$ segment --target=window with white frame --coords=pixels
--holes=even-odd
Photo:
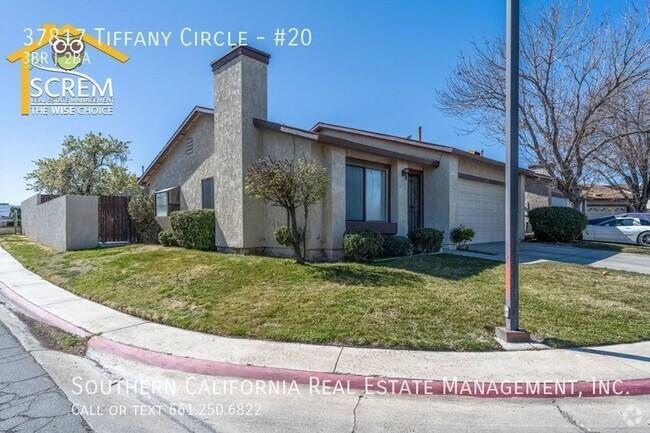
[[[164,217],[169,216],[172,212],[180,210],[180,188],[178,185],[177,187],[169,188],[155,192],[155,208],[157,217]]]

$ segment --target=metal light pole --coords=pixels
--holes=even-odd
[[[497,337],[507,342],[520,342],[529,341],[530,337],[529,333],[519,329],[519,264],[518,260],[519,224],[519,145],[518,140],[519,80],[519,0],[507,0],[506,28],[506,150],[505,223],[506,229],[505,250],[506,270],[505,281],[506,303],[504,308],[505,318],[505,328],[496,328]]]

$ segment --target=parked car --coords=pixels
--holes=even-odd
[[[617,216],[595,224],[589,223],[583,233],[583,240],[599,241],[632,244],[638,244],[643,246],[650,247],[650,217],[640,217]],[[647,214],[633,214],[636,215],[649,215]]]
[[[588,220],[588,224],[593,225],[597,225],[600,223],[611,220],[617,218],[631,217],[632,218],[638,218],[650,221],[650,213],[623,213],[625,214],[611,215]]]

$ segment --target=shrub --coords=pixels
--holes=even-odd
[[[274,236],[276,241],[281,245],[288,247],[292,247],[291,230],[288,226],[282,225],[284,226],[279,226],[274,229]],[[303,228],[299,227],[298,232],[301,239],[304,233]]]
[[[542,207],[533,209],[528,212],[528,216],[537,240],[553,242],[570,242],[579,238],[587,224],[587,217],[577,209],[565,207]]]
[[[385,257],[393,257],[406,256],[412,254],[413,246],[411,242],[407,237],[401,236],[384,236],[381,255]]]
[[[475,231],[471,228],[464,226],[466,225],[461,224],[461,225],[452,229],[450,233],[450,237],[451,241],[457,244],[459,248],[466,248],[467,243],[471,242],[475,235]]]
[[[128,206],[128,213],[133,223],[140,242],[145,243],[157,243],[159,239],[159,233],[161,229],[155,218],[154,198],[152,194],[140,193],[131,197]]]
[[[361,230],[361,231],[350,233],[345,233],[343,241],[343,247],[344,257],[354,260],[363,261],[372,259],[380,255],[382,251],[382,246],[384,242],[384,239],[381,234],[373,230]]]
[[[16,223],[12,220],[8,220],[6,224],[6,227],[14,227],[14,223]]]
[[[295,160],[284,159],[283,160],[271,157],[254,162],[248,169],[245,178],[245,193],[252,198],[262,200],[267,204],[284,208],[287,213],[288,226],[292,227],[297,226],[297,217],[296,210],[302,207],[304,220],[304,231],[307,232],[308,224],[309,208],[325,199],[329,182],[329,176],[325,167],[317,163],[303,159]],[[294,240],[292,236],[283,236],[282,241],[289,241],[292,248],[295,262],[304,265],[306,252],[306,237],[302,235],[302,246],[299,238]]]
[[[420,228],[409,233],[409,237],[413,244],[415,251],[422,253],[436,252],[440,250],[443,238],[444,232],[433,228]]]
[[[178,243],[176,239],[175,234],[172,229],[167,229],[169,230],[164,230],[159,232],[158,237],[160,244],[161,244],[168,247],[173,246],[178,246]]]
[[[203,209],[202,210],[184,211],[178,211],[170,213],[170,218],[171,226],[178,244],[183,247],[187,248],[203,250],[212,250],[215,246],[215,214],[213,209]]]

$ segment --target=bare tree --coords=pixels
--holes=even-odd
[[[619,191],[626,199],[630,208],[635,211],[645,212],[650,198],[650,133],[625,134],[630,131],[648,130],[650,123],[650,82],[645,82],[634,91],[622,98],[617,110],[612,116],[609,125],[608,135],[618,137],[597,154],[594,168],[608,184]]]
[[[615,21],[605,14],[598,22],[592,18],[589,9],[576,2],[553,4],[523,13],[520,44],[520,144],[523,156],[529,163],[542,164],[554,181],[556,187],[577,207],[581,201],[581,185],[589,174],[588,164],[603,147],[617,139],[639,132],[630,130],[609,136],[601,133],[613,110],[612,105],[650,74],[650,43],[648,39],[648,8],[642,9],[629,5]],[[444,89],[437,94],[438,105],[445,113],[465,119],[470,126],[466,131],[482,130],[499,143],[503,142],[505,131],[505,40],[501,37],[474,44],[470,56],[460,54],[458,62]]]

